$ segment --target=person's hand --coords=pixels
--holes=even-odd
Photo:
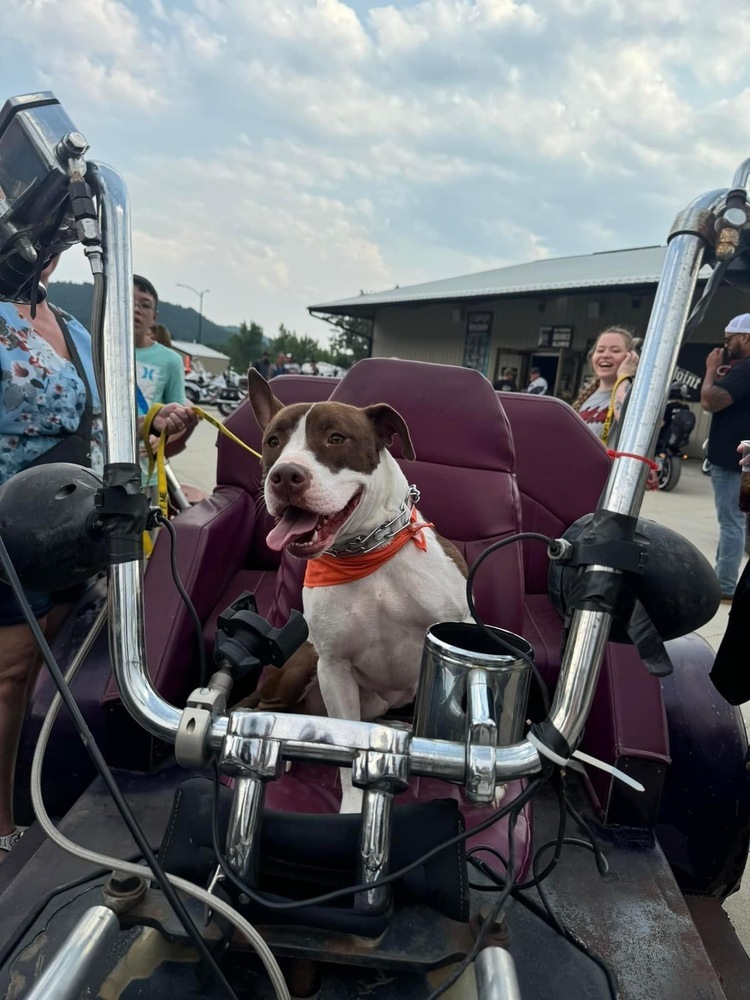
[[[160,434],[167,433],[171,436],[183,434],[192,430],[197,422],[197,416],[191,407],[178,403],[170,403],[163,406],[155,416],[152,425],[153,429]]]
[[[743,472],[750,472],[750,452],[745,456],[745,447],[743,443],[740,443],[737,448],[737,453],[741,456],[738,464]]]
[[[639,356],[636,351],[629,351],[617,369],[617,378],[624,377],[634,377],[638,368]]]
[[[651,491],[658,490],[659,486],[658,481],[658,472],[655,468],[650,468],[646,486],[646,491]]]
[[[723,361],[723,355],[724,353],[722,348],[714,348],[708,355],[706,359],[706,370],[716,374]]]

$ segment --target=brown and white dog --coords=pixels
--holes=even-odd
[[[404,458],[414,460],[415,454],[405,420],[386,403],[360,408],[336,402],[282,405],[260,374],[251,369],[248,375],[248,396],[263,435],[262,450],[265,503],[277,522],[267,537],[268,546],[308,561],[303,592],[303,609],[317,658],[317,679],[328,716],[341,719],[370,720],[413,700],[417,690],[425,628],[439,620],[463,621],[469,617],[465,593],[466,563],[453,545],[440,538],[413,506],[409,483],[388,448],[395,433],[400,436]],[[362,794],[351,786],[351,771],[342,769],[342,812],[359,810]]]

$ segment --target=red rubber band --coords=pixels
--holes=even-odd
[[[614,450],[608,449],[607,454],[611,459],[624,458],[632,458],[643,462],[648,465],[651,470],[658,470],[659,466],[655,461],[644,456],[632,453],[619,452]]]

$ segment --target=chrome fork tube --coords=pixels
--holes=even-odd
[[[364,883],[373,882],[388,874],[392,833],[393,807],[393,793],[385,789],[367,788],[364,792],[361,819],[361,827],[357,881]],[[390,886],[386,885],[372,888],[355,896],[355,910],[379,912],[387,906],[390,896]]]
[[[96,967],[119,934],[120,926],[118,917],[112,910],[102,905],[95,905],[84,912],[78,922],[66,938],[40,977],[25,995],[27,1000],[76,1000],[87,986],[90,975],[94,975]]]
[[[677,360],[682,338],[704,253],[704,241],[698,233],[698,221],[717,205],[725,192],[711,192],[694,202],[680,218],[696,221],[695,231],[679,232],[669,243],[636,377],[633,384],[618,444],[618,452],[650,456],[668,394],[669,382]],[[570,745],[575,746],[591,706],[611,625],[611,617],[604,612],[574,611],[549,720]],[[617,458],[602,496],[601,508],[622,515],[635,516],[639,514],[648,471],[647,464],[636,458]],[[613,571],[601,566],[592,566],[587,572]]]
[[[735,173],[732,184],[732,188],[740,188],[747,189],[750,178],[750,157],[740,164]]]
[[[99,345],[103,369],[103,405],[107,464],[137,462],[137,432],[135,402],[135,362],[133,332],[133,300],[130,210],[126,186],[121,176],[113,169],[103,164],[94,164],[100,198],[105,263],[106,299],[102,339]],[[152,686],[146,667],[141,560],[110,566],[108,592],[111,659],[121,698],[127,709],[143,727],[159,738],[174,743],[181,713],[161,698]]]

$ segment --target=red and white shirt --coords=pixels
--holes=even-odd
[[[583,403],[579,411],[579,415],[589,426],[592,431],[601,439],[603,432],[607,414],[610,406],[612,393],[612,389],[598,389]]]

